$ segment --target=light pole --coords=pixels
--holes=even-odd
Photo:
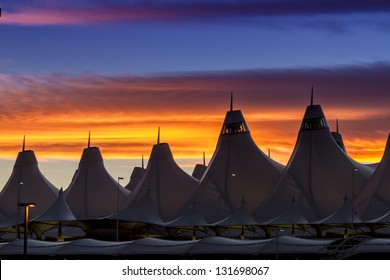
[[[17,231],[17,238],[20,239],[20,227],[19,220],[20,212],[19,207],[20,197],[20,193],[21,191],[20,190],[23,184],[23,183],[21,180],[18,185],[17,196],[17,224],[18,222]]]
[[[24,207],[25,208],[24,231],[24,247],[23,245],[24,251],[24,259],[27,259],[27,244],[28,226],[28,222],[29,210],[30,206],[32,208],[36,206],[36,203],[34,202],[30,202],[24,203],[18,202],[18,206],[20,207]]]
[[[231,238],[231,223],[232,207],[232,202],[231,198],[232,186],[232,178],[236,176],[236,174],[234,173],[229,174],[231,175],[229,179],[230,179],[229,182],[230,180],[229,189],[229,200],[228,198],[229,206],[229,222],[228,226],[229,238]]]
[[[276,229],[277,233],[276,234],[276,260],[278,260],[279,248],[279,229],[277,225]],[[281,230],[281,232],[285,230],[281,229],[280,232]]]
[[[354,206],[353,201],[354,192],[355,178],[355,174],[356,174],[358,170],[357,168],[353,168],[352,177],[352,182],[351,199],[351,236],[352,236],[354,228]]]
[[[117,209],[116,226],[116,240],[118,243],[119,239],[119,197],[120,189],[120,185],[119,181],[125,179],[122,177],[118,177],[117,190]]]

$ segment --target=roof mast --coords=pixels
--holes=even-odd
[[[158,133],[157,144],[160,144],[160,127],[158,127]]]
[[[311,94],[311,100],[310,105],[313,106],[313,87],[312,85]]]
[[[230,111],[233,111],[233,92],[231,92],[231,96],[230,107]]]
[[[25,135],[24,135],[22,147],[22,150],[24,153],[25,149]]]
[[[90,141],[91,135],[91,131],[89,131],[88,142],[88,143],[87,147],[90,148]]]

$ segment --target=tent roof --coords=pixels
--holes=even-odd
[[[328,225],[337,224],[360,223],[362,223],[360,219],[352,208],[352,205],[350,201],[346,198],[345,197],[343,205],[335,212],[328,217],[319,221],[315,222],[317,224],[330,224]]]
[[[295,204],[296,203],[292,203],[290,207],[288,208],[282,213],[273,219],[265,223],[267,225],[293,225],[291,224],[297,225],[301,225],[308,224],[308,223],[307,219],[303,216],[301,212]]]
[[[223,226],[233,226],[252,225],[256,225],[258,224],[248,209],[247,209],[245,200],[243,199],[241,202],[240,207],[236,210],[230,215],[224,219],[220,221],[215,223],[214,225]]]
[[[105,218],[107,219],[114,220],[118,219],[122,221],[128,221],[160,225],[165,224],[160,217],[151,197],[151,190],[149,190],[142,198],[136,201],[123,210],[120,211],[118,215],[114,214]]]
[[[207,169],[207,166],[206,166],[202,164],[196,164],[192,174],[193,177],[199,180],[201,179]]]
[[[120,186],[118,190],[118,184],[109,174],[105,168],[99,148],[95,147],[89,147],[84,150],[80,161],[78,170],[69,186],[65,192],[65,199],[76,218],[80,220],[94,219],[108,215],[116,212],[118,205],[118,195],[119,197],[119,206],[123,203],[129,193],[129,191]]]
[[[140,167],[134,167],[129,182],[125,187],[125,188],[131,192],[133,191],[136,186],[140,181],[146,172],[146,171],[144,168]]]
[[[43,213],[34,219],[33,221],[38,222],[46,222],[53,221],[51,222],[66,221],[75,221],[77,220],[65,200],[64,197],[62,187],[59,192],[59,195],[56,201]]]
[[[385,149],[384,154],[378,166],[366,186],[362,192],[356,200],[357,210],[360,216],[365,220],[370,220],[378,218],[384,215],[390,211],[390,143],[390,133],[389,133]]]
[[[173,219],[182,213],[178,212],[182,209],[184,204],[194,192],[198,184],[198,180],[192,177],[181,169],[176,163],[173,158],[169,145],[165,143],[161,143],[153,146],[150,158],[144,175],[125,202],[121,209],[122,210],[128,208],[134,203],[142,198],[149,189],[151,190],[151,198],[159,214],[163,220],[168,221]]]
[[[18,211],[22,210],[17,207],[17,202],[36,202],[36,207],[30,209],[30,217],[33,218],[45,211],[57,198],[58,189],[53,186],[42,174],[39,169],[37,160],[33,151],[31,150],[20,151],[17,157],[12,173],[8,181],[0,193],[0,210],[1,216],[8,218]]]
[[[339,203],[343,198],[346,192],[350,198],[353,192],[354,197],[362,190],[372,173],[371,169],[363,165],[356,162],[345,154],[336,143],[330,133],[325,117],[319,104],[307,107],[295,147],[291,157],[275,190],[263,205],[257,210],[256,219],[262,223],[273,218],[282,212],[290,202],[291,197],[295,197],[297,206],[305,217],[311,222],[322,219],[334,213],[339,207]]]
[[[167,226],[172,227],[176,227],[197,226],[204,226],[209,225],[209,224],[203,216],[201,212],[199,210],[195,202],[192,207],[180,217],[166,224]]]
[[[188,252],[193,255],[198,254],[255,254],[261,251],[261,250],[270,240],[240,240],[214,236],[212,237],[208,237],[201,239],[190,248]]]
[[[249,210],[252,214],[262,202],[270,195],[282,172],[283,166],[274,161],[262,152],[256,145],[253,140],[241,111],[228,111],[225,118],[214,154],[202,178],[199,186],[195,194],[187,204],[188,209],[194,200],[196,201],[205,218],[212,222],[218,221],[228,216],[231,210],[236,210],[240,204],[240,200],[244,195]]]
[[[192,245],[198,241],[179,241],[167,240],[152,238],[144,238],[133,241],[120,250],[119,254],[124,255],[153,255],[158,254],[156,255],[181,254],[186,254]]]

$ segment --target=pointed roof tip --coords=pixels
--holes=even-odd
[[[313,106],[313,99],[314,93],[314,89],[313,84],[311,90],[311,95],[310,106]]]
[[[233,111],[233,93],[231,90],[231,94],[230,107],[230,111]]]
[[[144,169],[144,157],[142,153],[142,164],[141,162],[142,166],[141,164],[142,169]]]
[[[24,134],[22,148],[22,152],[26,151],[25,150],[25,136]]]
[[[160,125],[158,128],[158,135],[157,140],[157,144],[160,144]]]
[[[336,118],[336,132],[339,133],[339,125],[338,118]]]
[[[59,191],[59,196],[63,195],[63,187],[61,187]]]
[[[90,143],[91,135],[91,131],[89,131],[88,140],[87,148],[90,148]]]
[[[203,154],[203,165],[206,166],[205,153],[204,151]]]
[[[271,158],[271,150],[272,149],[268,148],[268,157]]]

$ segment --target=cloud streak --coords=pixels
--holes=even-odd
[[[256,18],[286,16],[296,16],[335,15],[357,13],[390,13],[390,1],[379,0],[367,1],[362,0],[350,1],[321,0],[314,2],[306,0],[284,1],[246,1],[147,1],[133,1],[126,4],[122,2],[114,3],[91,2],[87,5],[74,2],[65,6],[61,4],[54,5],[50,3],[39,1],[32,5],[26,6],[22,4],[14,5],[15,4],[4,5],[2,18],[0,24],[19,25],[79,25],[116,22],[152,21],[176,21],[199,20],[234,19]]]
[[[375,161],[380,160],[390,125],[390,115],[388,108],[390,101],[390,64],[385,63],[341,67],[268,70],[262,69],[242,71],[202,72],[142,77],[136,76],[105,76],[89,73],[78,76],[59,74],[44,76],[28,75],[20,76],[0,75],[0,104],[1,156],[13,156],[19,148],[23,134],[27,134],[31,147],[43,148],[45,156],[77,158],[85,144],[88,130],[93,130],[94,144],[105,148],[107,157],[122,158],[126,156],[137,158],[141,153],[148,154],[151,146],[155,143],[157,127],[162,126],[162,141],[169,142],[178,158],[201,157],[202,150],[212,155],[225,113],[229,107],[230,91],[235,93],[235,108],[242,109],[256,143],[265,151],[270,147],[275,158],[283,162],[287,161],[295,143],[296,137],[305,108],[309,101],[311,85],[314,85],[315,103],[321,103],[330,124],[334,129],[334,120],[339,117],[341,131],[351,155],[362,161]],[[364,146],[370,141],[370,153]]]

